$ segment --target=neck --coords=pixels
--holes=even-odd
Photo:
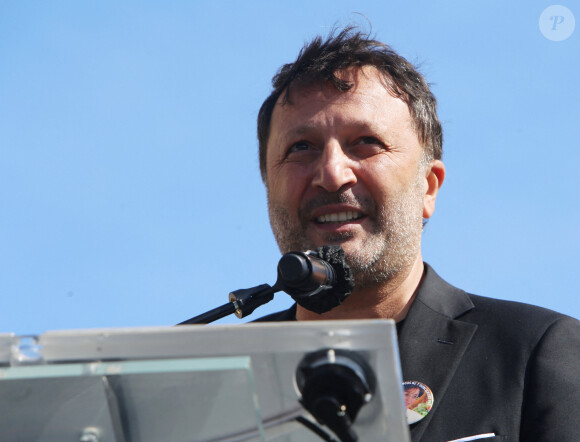
[[[402,272],[396,277],[380,285],[359,290],[355,289],[341,305],[323,314],[317,314],[297,305],[296,320],[316,320],[363,319],[392,319],[398,322],[404,319],[414,299],[423,275],[423,263],[420,253],[413,263],[406,271]]]

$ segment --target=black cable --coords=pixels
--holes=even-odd
[[[313,422],[306,418],[302,416],[298,416],[295,420],[303,425],[310,430],[316,434],[323,440],[329,442],[339,442],[327,433],[319,426]]]

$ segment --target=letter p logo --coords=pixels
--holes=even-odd
[[[545,9],[540,16],[539,23],[540,30],[546,38],[552,41],[561,41],[565,40],[571,36],[575,27],[575,18],[572,12],[567,7],[559,5],[552,5]]]
[[[565,19],[565,17],[563,16],[551,16],[550,18],[553,22],[552,30],[554,30],[555,31],[558,25],[563,23]]]

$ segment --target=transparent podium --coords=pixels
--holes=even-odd
[[[409,441],[404,413],[397,343],[394,322],[385,320],[286,323],[258,323],[230,326],[200,326],[62,331],[48,332],[36,337],[20,337],[7,334],[0,335],[0,439],[11,441],[150,442],[195,441],[319,441],[324,439],[303,423],[317,421],[301,404],[305,402],[304,377],[321,366],[330,367],[342,363],[348,372],[371,371],[362,376],[364,385],[371,384],[373,394],[367,394],[352,426],[360,441]],[[324,374],[312,382],[314,391],[330,377]],[[333,433],[323,426],[323,430],[333,437]],[[355,362],[360,361],[364,370]]]

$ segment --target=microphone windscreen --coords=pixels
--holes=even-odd
[[[332,286],[319,291],[314,292],[291,295],[296,302],[303,307],[318,314],[327,312],[341,304],[350,294],[354,288],[354,278],[348,264],[346,263],[344,251],[341,246],[333,245],[319,247],[316,251],[319,258],[329,263],[332,267],[335,273],[335,281]]]

